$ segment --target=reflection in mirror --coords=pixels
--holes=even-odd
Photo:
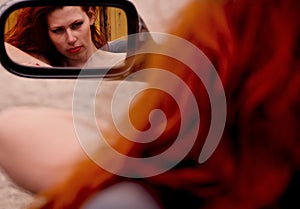
[[[121,9],[112,7],[96,6],[63,6],[59,7],[49,6],[40,6],[38,7],[27,7],[16,10],[9,15],[5,25],[5,46],[8,56],[15,62],[22,65],[44,67],[84,67],[88,62],[91,67],[103,68],[117,61],[119,63],[126,58],[128,27],[126,13]],[[92,61],[89,59],[93,57]]]

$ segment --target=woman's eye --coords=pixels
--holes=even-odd
[[[78,22],[73,23],[72,28],[72,29],[76,29],[80,28],[83,23],[82,21]]]
[[[57,28],[57,29],[50,30],[53,32],[51,33],[60,34],[64,32],[64,29],[61,28]]]

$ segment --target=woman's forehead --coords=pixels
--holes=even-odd
[[[52,27],[56,27],[65,26],[73,23],[75,20],[85,18],[87,17],[87,15],[80,6],[66,6],[64,7],[55,9],[55,10],[48,14],[47,18],[48,22],[48,24]]]

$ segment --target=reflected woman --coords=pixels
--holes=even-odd
[[[105,35],[99,32],[99,31],[95,25],[96,17],[97,19],[96,10],[94,7],[76,6],[54,7],[47,6],[43,7],[30,7],[22,9],[19,14],[16,25],[8,31],[5,36],[5,41],[10,44],[53,66],[77,67],[81,67],[86,63],[90,56],[94,54],[98,49],[104,46],[107,42]]]

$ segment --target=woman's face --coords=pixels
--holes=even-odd
[[[47,16],[48,26],[48,33],[50,38],[57,49],[60,53],[66,57],[67,66],[81,67],[97,49],[96,48],[92,41],[90,26],[94,23],[95,16],[90,18],[84,10],[79,6],[66,6],[61,8],[57,9],[52,12]]]

